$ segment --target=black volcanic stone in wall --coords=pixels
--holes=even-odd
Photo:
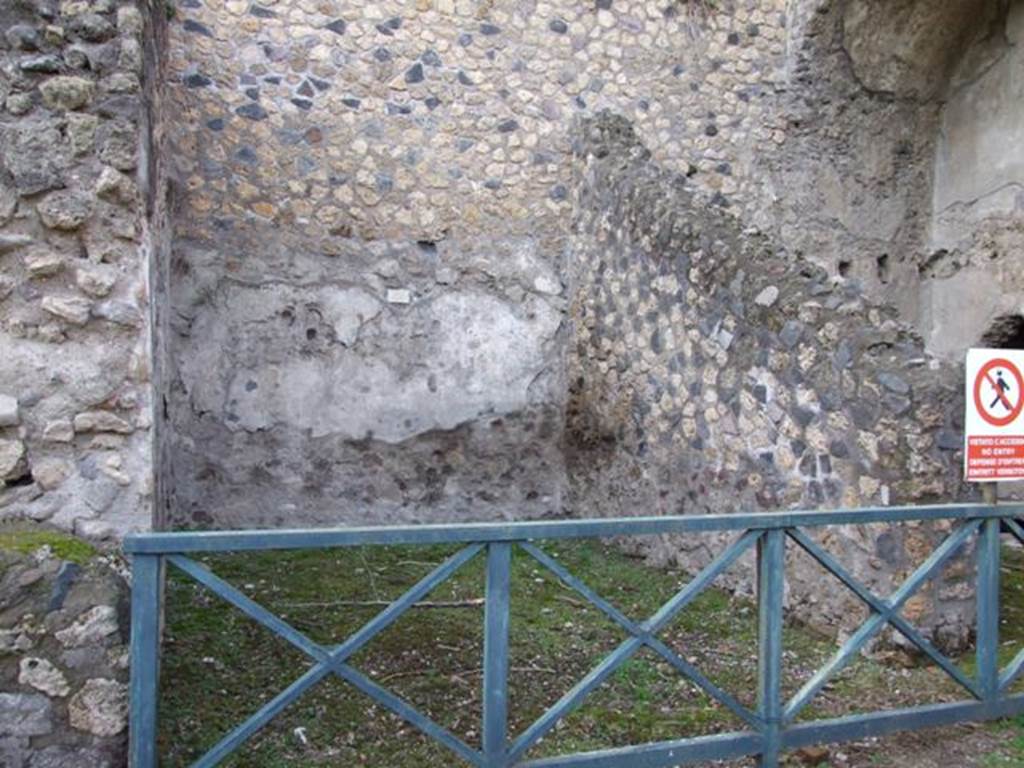
[[[189,88],[197,88],[206,87],[212,84],[212,79],[198,73],[193,73],[195,74],[187,75],[183,80],[184,84]]]
[[[258,121],[267,119],[268,115],[265,109],[256,102],[253,102],[237,108],[235,111],[240,116],[251,120]]]
[[[406,71],[404,77],[406,83],[411,84],[415,84],[423,82],[425,80],[423,66],[421,63],[417,62]]]
[[[199,22],[192,19],[186,19],[183,23],[183,29],[188,32],[202,35],[213,39],[213,35],[209,29]]]

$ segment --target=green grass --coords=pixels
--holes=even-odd
[[[1009,663],[1020,649],[1024,647],[1024,553],[1019,549],[1005,549],[1001,573],[1001,648],[1000,659],[1002,664]],[[986,756],[983,768],[1024,768],[1024,715],[1015,719],[991,726],[1005,738],[1005,753]],[[1014,687],[1014,692],[1024,692],[1024,681],[1019,681]]]
[[[162,664],[161,743],[164,766],[187,765],[310,666],[305,657],[173,569],[168,581],[166,643]],[[382,605],[395,598],[455,550],[444,546],[235,555],[203,559],[219,574],[321,644],[336,644],[376,614]],[[457,606],[413,609],[351,660],[355,667],[408,701],[476,748],[480,745],[483,561],[479,556],[432,594],[428,600]],[[510,687],[511,731],[518,734],[627,636],[574,592],[567,590],[522,551],[514,555]],[[337,679],[326,679],[252,739],[227,765],[261,767],[339,765],[409,767],[456,765],[450,754]],[[743,723],[678,675],[653,652],[645,650],[635,656],[529,754],[536,757],[740,729]],[[700,596],[659,637],[748,707],[753,707],[756,684],[757,613],[749,602],[712,588]],[[583,581],[636,621],[649,617],[688,580],[682,573],[652,568],[601,542],[557,543],[544,548]],[[919,702],[911,694],[933,701],[962,698],[939,670],[914,662],[895,669],[861,657],[822,692],[803,717],[827,717]],[[786,626],[786,692],[792,694],[834,650],[835,643],[800,625]],[[1024,602],[1015,590],[1024,589],[1024,579],[1018,574],[1007,579],[1005,639],[1010,643],[1024,642]],[[999,758],[1018,762],[991,763],[993,768],[1024,764],[1024,733],[1019,722],[991,727],[1011,730]]]
[[[1024,715],[1012,720],[992,726],[997,732],[1005,738],[1003,751],[985,756],[982,764],[983,768],[1022,768],[1024,764]]]
[[[12,551],[24,554],[29,554],[43,547],[49,547],[56,557],[83,565],[96,556],[97,550],[86,542],[70,535],[48,530],[15,530],[13,531],[0,531],[0,550]]]

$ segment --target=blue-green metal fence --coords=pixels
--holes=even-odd
[[[1002,671],[998,663],[1001,535],[1006,534],[1024,543],[1024,506],[965,505],[866,509],[851,511],[779,513],[341,529],[159,533],[131,535],[124,544],[133,561],[130,754],[133,768],[157,766],[161,569],[169,562],[307,655],[315,664],[194,763],[201,768],[218,764],[302,694],[331,674],[342,679],[447,748],[465,764],[485,768],[650,768],[756,756],[761,766],[778,766],[782,752],[819,743],[833,743],[964,721],[994,719],[1024,713],[1024,695],[1010,693],[1010,686],[1024,672],[1024,650]],[[192,559],[188,555],[220,552],[453,543],[466,545],[341,644],[321,646]],[[482,743],[477,750],[356,669],[349,659],[409,609],[476,556],[486,556],[486,581]],[[526,729],[514,735],[508,729],[508,694],[512,548],[519,547],[627,632],[630,636]],[[747,724],[746,731],[697,737],[542,759],[528,759],[527,752],[629,659],[647,647]],[[533,542],[546,540],[703,533],[736,533],[733,542],[650,618],[637,623],[590,589]],[[715,579],[751,549],[756,549],[759,634],[757,706],[750,710],[658,638],[659,633]],[[963,701],[794,724],[797,715],[886,625],[900,632],[971,696]],[[788,545],[805,551],[871,609],[867,620],[793,697],[782,696],[784,580]],[[873,594],[805,531],[820,527],[947,520],[952,531],[899,588],[886,598]],[[976,675],[968,676],[900,614],[907,601],[976,538],[977,566]]]

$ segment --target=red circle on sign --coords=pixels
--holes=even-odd
[[[1001,427],[1006,426],[1015,421],[1024,409],[1024,378],[1016,366],[1006,359],[995,359],[986,363],[979,372],[974,383],[974,400],[977,411],[986,422],[994,426]],[[986,380],[995,388],[1001,399],[1011,411],[1006,417],[996,418],[987,412],[981,398],[982,383]],[[1011,407],[1005,395],[990,375],[990,371],[996,368],[1004,368],[1012,374],[1017,384],[1016,396],[1017,400],[1016,405]]]

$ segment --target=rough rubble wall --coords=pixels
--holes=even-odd
[[[791,69],[787,92],[780,95],[779,110],[786,117],[784,150],[769,160],[766,175],[774,180],[778,203],[770,218],[753,221],[765,231],[777,232],[784,245],[841,278],[859,282],[870,295],[895,303],[909,320],[916,316],[917,281],[915,252],[926,226],[928,192],[938,106],[871,90],[858,76],[849,48],[870,31],[857,26],[847,29],[846,13],[866,3],[854,0],[848,3],[824,3],[803,28],[791,30]],[[872,18],[873,29],[889,30],[888,19]],[[887,38],[888,51],[896,44]]]
[[[917,255],[927,234],[930,212],[930,190],[941,90],[964,36],[972,27],[963,20],[989,0],[955,0],[940,5],[923,0],[852,0],[802,5],[817,11],[808,17],[798,17],[791,31],[789,91],[779,101],[787,120],[785,150],[770,162],[780,198],[776,222],[758,225],[777,232],[789,248],[842,278],[858,281],[870,295],[895,305],[909,322],[919,319]]]
[[[140,156],[142,123],[141,92],[143,18],[135,4],[100,0],[64,3],[16,0],[0,4],[0,315],[0,518],[31,517],[96,538],[148,526],[151,517],[150,396],[146,234],[137,171],[147,160]]]
[[[872,299],[892,301],[934,348],[953,358],[992,317],[1019,314],[1020,217],[1014,152],[1000,152],[991,178],[962,173],[964,158],[1005,142],[1016,126],[1021,0],[798,0],[739,0],[719,3],[419,0],[382,2],[193,0],[135,8],[108,0],[42,3],[17,1],[3,5],[0,213],[3,368],[0,374],[1,515],[43,517],[98,537],[148,523],[152,474],[158,489],[157,523],[217,525],[528,516],[564,512],[566,479],[562,447],[567,391],[564,356],[574,341],[566,320],[573,121],[607,108],[629,117],[653,158],[709,200]],[[964,294],[975,311],[956,342],[942,332]],[[996,181],[995,208],[962,203]],[[154,293],[152,345],[147,334],[147,273]],[[156,381],[157,425],[150,427],[150,382]]]
[[[568,422],[567,458],[573,475],[574,508],[600,514],[699,514],[789,508],[851,507],[935,502],[960,495],[959,418],[962,409],[957,369],[927,356],[919,339],[892,311],[870,301],[854,283],[841,281],[713,206],[681,175],[658,167],[625,118],[607,115],[583,122],[573,262],[575,340],[569,365],[572,390]],[[887,594],[928,554],[939,530],[877,526],[831,532],[827,542],[857,574]],[[944,646],[960,646],[967,640],[962,617],[971,610],[963,564],[913,601],[906,614],[929,628]],[[807,618],[827,625],[854,621],[858,614],[841,585],[824,580],[816,567],[805,562],[791,575],[789,601]],[[651,556],[692,569],[708,561],[707,542],[688,538],[647,544]]]
[[[6,768],[38,768],[48,766],[89,766],[93,768],[116,768],[127,765],[128,695],[128,591],[121,563],[106,557],[76,558],[78,562],[63,560],[46,545],[27,555],[0,549],[0,764]],[[17,541],[22,532],[5,529],[6,542]],[[71,546],[84,551],[87,545],[75,541]]]
[[[962,60],[953,77],[951,92],[942,112],[936,160],[930,244],[921,270],[925,276],[922,327],[927,329],[930,346],[941,353],[954,355],[980,338],[1001,317],[1024,316],[1024,81],[1019,74],[1024,70],[1024,2],[1016,0],[992,18]],[[965,304],[963,296],[976,297]]]
[[[784,0],[738,2],[726,13],[703,13],[697,5],[645,2],[607,3],[435,0],[373,2],[199,0],[179,4],[170,28],[168,91],[175,117],[169,131],[179,190],[170,278],[171,325],[168,412],[170,492],[163,500],[171,523],[212,525],[529,516],[563,512],[565,479],[561,448],[565,399],[564,257],[570,210],[570,125],[575,116],[609,105],[630,114],[661,158],[725,200],[762,191],[755,170],[757,149],[783,141],[763,105],[784,72]]]

